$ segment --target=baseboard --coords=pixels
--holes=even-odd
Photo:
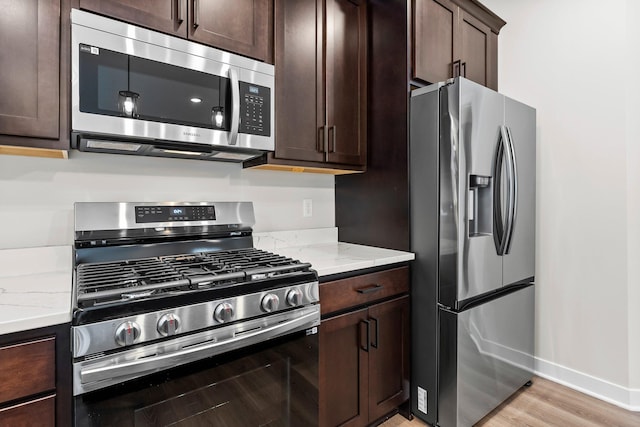
[[[640,412],[640,389],[630,389],[566,367],[535,357],[535,374],[539,376],[553,381],[599,399],[610,403],[630,411]]]

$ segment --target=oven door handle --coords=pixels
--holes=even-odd
[[[92,368],[82,369],[80,373],[80,379],[83,384],[100,381],[120,378],[124,380],[137,377],[141,375],[199,360],[218,354],[250,345],[293,332],[317,325],[319,320],[319,309],[304,314],[299,317],[269,326],[237,334],[232,338],[216,342],[208,342],[204,344],[192,346],[178,351],[140,359],[127,362]]]

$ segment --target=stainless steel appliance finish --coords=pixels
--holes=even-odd
[[[125,317],[114,320],[108,320],[74,327],[73,334],[73,357],[77,358],[87,355],[118,349],[126,345],[154,341],[167,336],[191,333],[203,329],[222,325],[229,322],[254,318],[269,312],[284,311],[293,307],[309,305],[318,302],[318,282],[312,282],[299,285],[210,301],[203,303]],[[286,301],[287,296],[300,291],[304,296],[297,305],[283,303],[270,310],[266,310],[262,307],[263,301],[275,297],[282,301]],[[119,335],[121,325],[137,329],[135,337],[131,337],[131,341],[125,344],[125,340],[113,339]],[[178,324],[170,334],[167,329],[168,325],[163,327],[169,314],[173,317],[173,322]],[[219,309],[226,309],[231,313],[228,317],[220,318]]]
[[[411,197],[411,245],[416,258],[412,271],[413,388],[412,411],[420,418],[443,427],[472,425],[531,377],[533,370],[533,317],[535,244],[535,110],[525,105],[463,78],[458,78],[413,91],[411,101],[410,167]],[[514,383],[505,372],[503,357],[520,354],[517,364],[521,368]],[[497,347],[508,349],[497,357],[485,351],[487,335]],[[499,313],[510,328],[499,328],[488,334]],[[529,343],[510,347],[517,336]],[[481,378],[494,378],[490,384]]]
[[[319,325],[320,309],[317,304],[305,307],[271,316],[248,320],[244,322],[179,337],[165,343],[155,343],[123,351],[115,354],[103,355],[98,351],[96,356],[73,364],[73,372],[74,396],[117,384],[146,375],[210,357],[265,341],[294,332],[315,328]],[[78,334],[73,338],[78,340]],[[106,337],[113,337],[112,333]]]
[[[274,66],[265,63],[79,10],[73,9],[71,13],[72,63],[72,146],[81,150],[114,153],[229,161],[243,161],[274,150]],[[173,80],[169,69],[161,75],[145,74],[141,71],[126,69],[118,70],[108,62],[98,65],[95,77],[98,83],[121,77],[125,85],[136,82],[155,88],[141,96],[129,87],[113,87],[114,93],[104,93],[116,83],[109,81],[94,95],[96,107],[101,112],[82,110],[82,90],[95,89],[94,84],[82,84],[83,74],[82,55],[86,54],[96,58],[107,53],[170,66],[172,70],[189,70],[193,76],[217,76],[228,85],[228,95],[223,87],[198,87],[192,78],[184,77]],[[182,118],[188,108],[208,108],[210,122],[206,126],[181,122],[171,115],[177,102],[184,102],[178,109]],[[118,101],[118,92],[128,103],[128,109],[119,116],[106,113],[108,100]],[[210,104],[203,92],[219,90],[230,105]],[[155,118],[150,118],[140,111],[146,103],[147,109],[151,105],[161,113]],[[160,97],[171,90],[183,95],[178,98]]]
[[[170,228],[176,226],[183,226],[188,223],[190,227],[205,226],[230,226],[237,229],[249,229],[256,223],[252,202],[166,202],[160,203],[150,202],[128,203],[96,202],[77,202],[75,206],[75,233],[106,230],[120,230],[143,229],[161,227]],[[166,220],[151,222],[137,222],[136,211],[143,213],[147,211],[184,207],[199,208],[204,209],[209,206],[214,206],[215,219],[208,217],[205,212],[199,217],[190,218],[185,215],[167,215]]]
[[[307,352],[309,359],[299,361],[297,369],[307,370],[306,377],[317,388],[317,350],[311,339],[320,323],[318,279],[310,264],[253,248],[251,227],[255,222],[252,204],[248,202],[223,202],[95,203],[87,202],[75,204],[74,285],[74,310],[72,323],[74,390],[78,423],[100,410],[95,393],[110,387],[130,387],[138,397],[146,394],[135,380],[183,366],[210,358],[215,358],[206,368],[207,375],[215,375],[216,357],[235,351],[245,352],[240,357],[259,364],[264,360],[283,360],[285,370],[294,369],[289,360],[299,351]],[[265,378],[283,392],[281,399],[286,416],[288,399],[286,377],[272,377],[268,374]],[[291,340],[277,344],[292,355],[270,352],[267,343],[277,339]],[[181,386],[179,380],[164,388],[172,391],[166,398],[174,398]],[[250,377],[247,372],[235,372],[234,377]],[[312,399],[301,403],[313,409]],[[308,387],[304,383],[296,382],[295,387]],[[266,347],[261,354],[254,346]],[[308,399],[301,395],[295,399]]]
[[[440,406],[438,426],[454,425],[471,426],[487,414],[487,409],[496,407],[531,379],[533,367],[532,358],[534,347],[534,331],[530,322],[534,316],[534,286],[524,289],[458,313],[446,310],[440,310],[440,326],[447,338],[442,340],[440,346]]]

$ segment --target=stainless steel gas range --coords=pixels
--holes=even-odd
[[[317,425],[317,366],[318,362],[317,327],[320,323],[317,276],[309,264],[253,248],[252,228],[255,222],[252,203],[75,203],[74,313],[72,321],[74,416],[77,426],[120,425],[179,425],[274,426]]]

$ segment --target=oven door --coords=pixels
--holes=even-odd
[[[247,347],[84,394],[75,397],[75,426],[91,427],[96,426],[205,426],[318,426],[318,329],[314,327]]]

